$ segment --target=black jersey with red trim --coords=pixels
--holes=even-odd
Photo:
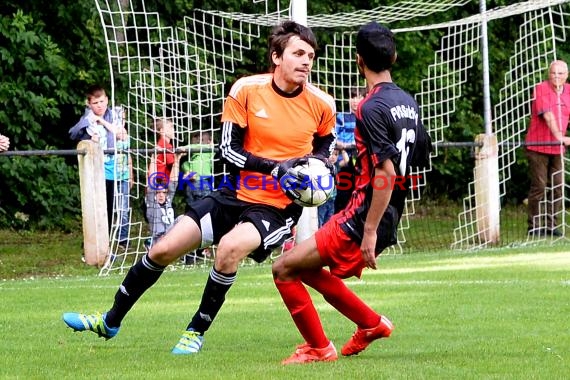
[[[355,139],[357,151],[355,189],[348,204],[342,212],[344,217],[339,219],[342,229],[358,243],[362,241],[364,225],[371,202],[373,189],[373,179],[375,167],[387,160],[392,160],[397,174],[396,179],[377,178],[374,185],[380,189],[389,185],[393,190],[389,204],[378,229],[377,252],[396,243],[397,228],[411,183],[409,176],[410,164],[414,158],[417,134],[426,134],[420,118],[418,105],[412,96],[393,83],[378,83],[360,103],[356,113]]]

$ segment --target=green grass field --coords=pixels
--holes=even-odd
[[[438,253],[382,256],[379,271],[365,271],[362,280],[350,279],[348,284],[376,309],[391,318],[397,328],[391,338],[376,342],[357,357],[341,357],[337,362],[285,367],[279,364],[301,340],[272,282],[269,266],[250,266],[242,268],[224,306],[212,328],[207,334],[203,352],[191,357],[172,356],[170,351],[196,308],[208,273],[207,269],[167,271],[156,285],[144,295],[125,320],[120,333],[113,340],[105,341],[92,333],[74,333],[64,325],[60,317],[64,311],[106,311],[123,276],[97,277],[95,269],[82,267],[75,256],[66,260],[56,254],[76,245],[75,236],[36,247],[37,252],[50,249],[63,274],[56,276],[54,271],[27,270],[25,275],[15,274],[12,254],[17,244],[4,243],[0,249],[0,262],[13,268],[0,284],[1,314],[0,379],[184,379],[565,379],[570,375],[570,343],[568,325],[570,310],[570,254],[558,248],[538,249],[497,250],[466,254]],[[328,334],[339,349],[356,328],[315,294],[314,299]]]

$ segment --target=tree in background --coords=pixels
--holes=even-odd
[[[105,48],[97,14],[92,2],[82,0],[70,5],[36,2],[9,2],[3,6],[0,16],[0,36],[4,42],[0,48],[0,132],[9,136],[11,140],[11,150],[35,150],[71,148],[75,147],[68,137],[67,131],[83,110],[84,90],[90,82],[109,80]],[[0,157],[0,226],[7,227],[74,228],[79,215],[79,193],[76,157],[37,156],[33,157]]]
[[[0,12],[0,105],[0,132],[10,137],[12,150],[73,149],[76,144],[68,139],[67,131],[83,111],[86,87],[94,83],[110,86],[110,76],[104,36],[94,0],[60,1],[39,1],[3,0]],[[79,221],[79,195],[76,157],[0,157],[0,227],[20,227],[24,226],[77,228]],[[441,31],[434,30],[425,32],[397,34],[399,59],[392,75],[400,85],[412,93],[418,92],[428,66],[433,60],[433,52],[440,44]],[[436,198],[443,196],[460,201],[468,188],[455,180],[472,173],[473,158],[470,149],[446,149],[434,160],[434,171],[430,173],[426,195]],[[481,62],[476,62],[445,137],[446,141],[474,141],[475,135],[483,132]],[[206,1],[200,0],[144,0],[146,9],[158,12],[165,24],[175,27],[183,25],[184,17],[195,9],[215,9],[227,11],[258,12],[260,6],[251,1],[231,0]],[[490,23],[489,35],[492,103],[496,105],[499,88],[504,84],[503,76],[518,30],[518,23]],[[311,0],[308,4],[308,14],[327,14],[394,5],[402,0],[353,0],[346,2],[331,2],[327,0]],[[244,57],[235,76],[264,71],[267,66],[267,42],[261,39]],[[464,6],[413,21],[422,24],[431,24],[459,19],[478,12],[479,2],[474,1]],[[520,201],[526,192],[526,161],[522,157],[520,163],[511,169],[515,186],[510,188],[507,198]],[[115,102],[125,101],[128,89],[121,85],[119,75],[115,75]],[[510,4],[508,0],[487,1],[487,10]],[[323,47],[330,37],[325,31],[317,37]],[[410,25],[408,21],[389,24],[392,30]],[[564,60],[567,48],[561,43],[557,49]],[[282,9],[286,9],[289,1],[281,2]],[[134,6],[142,7],[142,2],[133,2]]]

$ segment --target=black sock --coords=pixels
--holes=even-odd
[[[122,320],[144,292],[148,289],[159,279],[165,267],[155,263],[149,258],[147,254],[137,263],[130,268],[118,291],[116,292],[113,306],[107,313],[105,317],[105,322],[108,327],[116,327],[120,326]]]
[[[237,272],[226,274],[219,272],[212,268],[203,293],[200,305],[198,309],[187,328],[201,333],[202,334],[207,331],[224,303],[226,294],[234,282],[237,276]]]

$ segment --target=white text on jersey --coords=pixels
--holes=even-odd
[[[397,105],[399,106],[391,107],[390,111],[394,120],[403,119],[401,118],[406,118],[414,120],[416,125],[417,125],[418,121],[418,114],[414,108],[408,105]]]

